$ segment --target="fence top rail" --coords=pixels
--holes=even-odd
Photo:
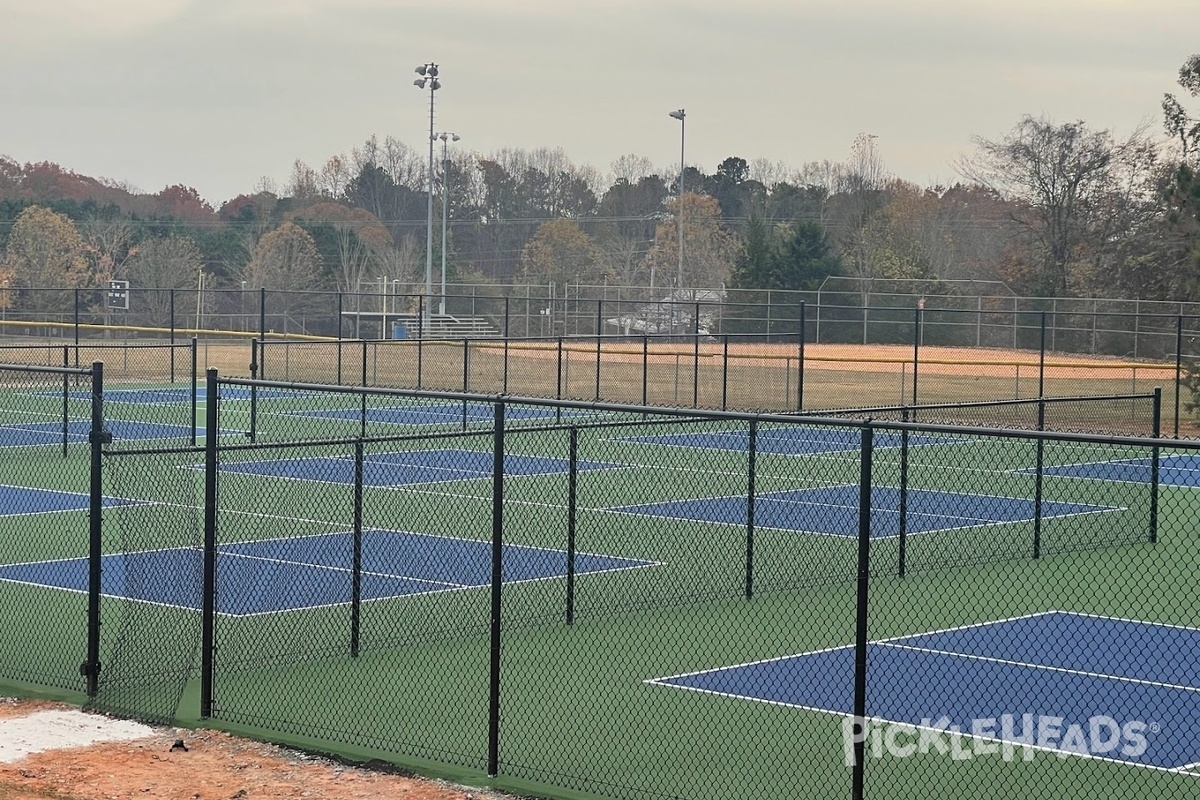
[[[0,363],[0,370],[12,372],[33,373],[42,373],[66,375],[84,375],[91,376],[93,373],[93,367],[59,367],[34,365],[6,364]]]
[[[1200,440],[1192,441],[1147,437],[1023,430],[961,425],[848,419],[823,416],[817,411],[812,416],[782,413],[773,414],[639,405],[607,402],[525,397],[509,395],[339,386],[236,378],[217,378],[218,385],[280,389],[321,393],[467,401],[495,404],[522,405],[642,415],[646,417],[719,421],[739,421],[791,425],[802,424],[823,427],[942,433],[965,436],[1054,441],[1136,447],[1163,447],[1166,441],[1172,448],[1200,451]]]
[[[821,413],[831,414],[856,413],[862,414],[913,411],[962,409],[969,410],[1002,407],[1027,406],[1035,406],[1039,404],[1095,403],[1143,400],[1154,400],[1155,392],[1148,393],[1077,396],[1053,396],[1037,398],[1028,398],[939,403],[935,404],[910,404],[887,406],[875,406],[853,407],[823,410]]]

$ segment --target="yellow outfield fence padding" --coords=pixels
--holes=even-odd
[[[167,337],[173,334],[171,328],[121,325],[81,324],[39,321],[0,320],[0,328],[46,328],[62,330],[73,330],[77,328],[82,331],[145,333]],[[197,328],[174,328],[173,332],[177,336],[198,336],[243,339],[266,338],[266,339],[322,342],[346,341],[331,337],[292,333],[280,333],[272,331],[266,333]]]

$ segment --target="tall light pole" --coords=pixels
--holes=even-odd
[[[420,89],[429,88],[429,136],[428,167],[427,254],[425,281],[425,300],[423,306],[422,335],[428,332],[432,298],[433,226],[434,154],[434,93],[440,86],[438,66],[432,62],[415,67],[415,71],[420,77],[412,83]]]
[[[685,110],[681,108],[669,113],[669,116],[680,121],[681,125],[681,151],[677,201],[678,243],[678,261],[677,284],[676,289],[682,299],[684,267],[684,250],[683,201],[684,182],[685,124]]]
[[[441,277],[439,315],[444,316],[446,312],[446,262],[447,246],[446,242],[447,230],[448,196],[448,171],[450,163],[447,156],[448,141],[458,142],[461,137],[454,132],[440,132],[437,137],[441,140],[443,145],[442,162],[442,195],[443,199],[441,245]]]

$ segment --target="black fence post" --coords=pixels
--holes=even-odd
[[[423,367],[424,341],[428,332],[424,331],[426,317],[423,304],[425,299],[424,295],[418,298],[418,312],[420,321],[418,329],[423,331],[417,338],[417,365],[416,376],[417,374],[416,388],[421,389],[423,385]]]
[[[197,442],[198,388],[198,338],[194,335],[191,339],[190,356],[190,382],[191,386],[190,397],[191,410],[190,419],[190,445],[195,446]]]
[[[805,371],[804,367],[806,338],[806,301],[801,301],[800,306],[798,354],[797,393],[797,411],[802,411],[804,407],[804,383]]]
[[[200,716],[205,719],[212,717],[214,690],[216,592],[216,559],[218,448],[218,373],[216,368],[209,368],[206,372],[206,418],[203,565],[202,580],[202,626],[200,692]]]
[[[504,314],[505,324],[503,342],[502,392],[504,394],[508,394],[509,376],[509,354],[510,332],[509,324],[510,318],[510,298],[506,296],[504,302]],[[560,357],[561,355],[561,338],[560,340]]]
[[[557,339],[556,379],[557,383],[556,388],[556,399],[563,399],[563,380],[564,376],[563,365],[563,337],[559,336]],[[505,377],[505,391],[507,387],[507,356],[506,354],[504,367]]]
[[[266,287],[260,287],[259,296],[259,337],[265,339],[267,330],[266,323]]]
[[[252,383],[250,390],[250,410],[249,429],[247,435],[251,442],[255,442],[257,434],[257,383]],[[258,339],[251,339],[251,354],[250,373],[253,380],[257,381],[260,368],[258,360]],[[206,404],[212,405],[214,398],[206,393]]]
[[[1182,387],[1183,370],[1182,363],[1183,331],[1183,316],[1181,313],[1177,319],[1177,323],[1175,355],[1175,383],[1174,406],[1174,438],[1179,439],[1180,421],[1180,402]]]
[[[74,367],[79,368],[79,362],[80,324],[80,289],[76,287],[73,291],[74,302],[73,303],[73,320],[74,342],[75,355],[74,360]]]
[[[729,366],[729,333],[723,334],[722,376],[722,390],[721,411],[727,410]]]
[[[574,621],[575,611],[576,528],[577,518],[578,432],[578,427],[572,426],[569,431],[569,459],[567,513],[567,548],[566,599],[566,624],[572,625]]]
[[[464,393],[469,391],[469,364],[470,342],[469,338],[464,338],[462,343],[463,355],[463,373],[462,390]]]
[[[1158,522],[1161,448],[1157,443],[1161,435],[1161,387],[1156,387],[1154,391],[1154,410],[1153,433],[1156,444],[1152,446],[1151,463],[1151,475],[1149,519],[1150,535],[1150,543],[1155,544],[1158,539]]]
[[[175,290],[171,289],[169,293],[170,313],[169,325],[170,329],[169,342],[171,346],[170,351],[170,383],[175,383],[175,355],[174,346],[176,339],[175,323],[174,304],[174,294]]]
[[[692,404],[693,408],[698,407],[699,364],[699,348],[700,344],[699,323],[699,304],[695,304],[695,312],[694,325],[695,331],[693,335],[693,391]]]
[[[756,484],[757,426],[758,420],[753,418],[749,421],[748,440],[747,485],[747,520],[745,550],[745,569],[744,596],[749,601],[753,596],[754,552]]]
[[[913,378],[912,403],[914,406],[918,404],[918,382],[919,360],[923,315],[923,306],[924,302],[922,298],[915,309],[914,326],[913,357]]]
[[[360,643],[362,552],[363,518],[363,494],[364,446],[361,438],[354,442],[353,524],[352,539],[351,590],[350,625],[350,654],[354,659],[359,655]]]
[[[62,387],[62,413],[61,418],[62,454],[65,459],[68,454],[69,432],[69,416],[70,382],[68,375],[64,372]],[[64,344],[62,348],[62,366],[68,369],[70,361],[70,348]]]
[[[901,431],[900,466],[900,479],[898,549],[898,577],[904,578],[906,573],[907,523],[908,491],[909,431],[907,427]],[[902,421],[906,423],[910,421],[909,409],[902,409]]]
[[[361,353],[361,378],[363,387],[367,387],[368,373],[368,344],[367,340],[363,339]],[[360,437],[366,437],[367,411],[367,393],[363,392],[360,396]]]
[[[1046,311],[1040,312],[1040,331],[1039,354],[1038,387],[1038,398],[1045,397],[1045,367],[1046,345]]]
[[[342,350],[343,340],[343,293],[339,290],[337,294],[337,333],[336,354],[336,384],[342,385],[342,362],[343,354]]]
[[[100,651],[102,557],[102,517],[103,495],[102,470],[102,446],[111,441],[111,437],[104,428],[103,397],[103,363],[98,361],[92,364],[90,449],[89,518],[88,597],[86,659],[79,670],[86,680],[86,693],[89,698],[95,698],[98,691],[98,679],[101,668]]]
[[[603,299],[597,302],[597,313],[596,358],[595,381],[595,395],[594,399],[598,402],[601,398],[601,375],[602,353],[602,340],[601,336],[602,324],[602,309]]]
[[[648,345],[649,337],[647,333],[643,331],[642,340],[642,385],[641,402],[643,406],[648,405]]]
[[[852,796],[857,800],[864,799],[867,721],[866,700],[868,653],[868,613],[870,566],[870,531],[872,480],[873,428],[868,424],[862,428],[860,456],[860,484],[857,577],[857,599],[855,641],[855,664],[853,706],[854,737],[853,742],[854,760],[852,776]]]
[[[1039,436],[1036,441],[1035,495],[1034,500],[1034,519],[1033,550],[1032,555],[1034,559],[1040,559],[1042,552],[1042,521],[1044,478],[1044,459],[1045,441],[1044,437]],[[1038,432],[1045,432],[1045,399],[1039,396],[1038,407]]]
[[[502,585],[503,573],[502,566],[505,439],[504,441],[505,404],[502,400],[496,402],[494,410],[493,464],[491,576],[490,645],[490,666],[489,685],[487,774],[494,778],[498,771],[500,706],[500,697]]]

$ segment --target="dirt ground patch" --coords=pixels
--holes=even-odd
[[[368,798],[400,798],[407,800],[507,800],[504,796],[490,791],[454,786],[442,782],[366,769],[210,730],[182,731],[155,728],[152,736],[134,741],[52,750],[28,755],[11,763],[0,763],[0,800],[129,800],[133,798],[164,798],[184,800],[243,800],[286,798],[326,798],[330,800],[364,800]],[[60,706],[46,702],[0,699],[0,720]],[[186,750],[175,745],[182,736]]]

